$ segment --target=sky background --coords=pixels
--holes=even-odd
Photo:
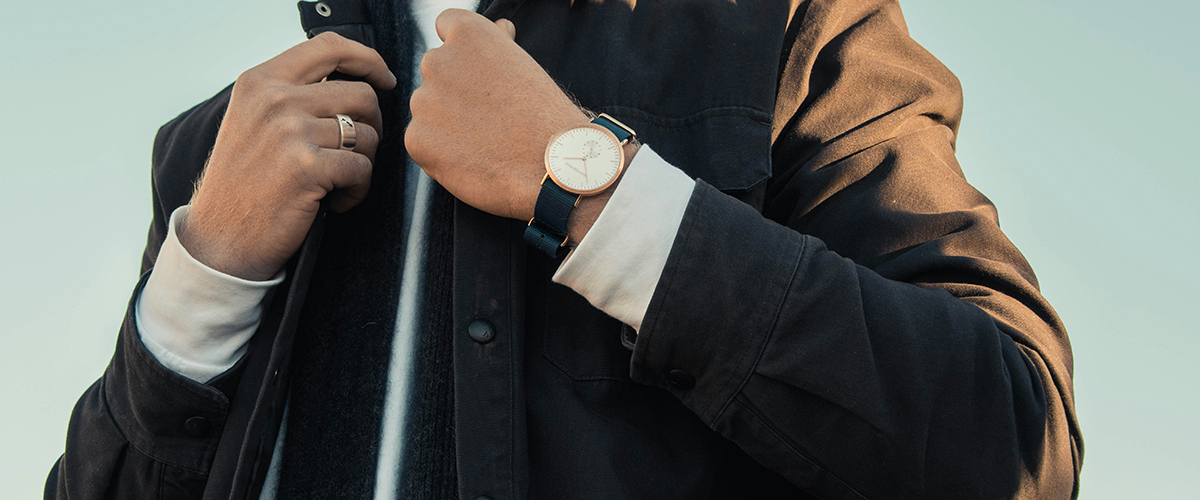
[[[1200,163],[1186,144],[1198,144],[1200,111],[1200,3],[1171,0],[1120,2],[1109,0],[902,0],[912,35],[960,77],[966,94],[957,154],[968,179],[998,205],[1002,227],[1035,266],[1044,292],[1066,322],[1074,346],[1076,402],[1086,444],[1081,499],[1200,499],[1194,478],[1200,470],[1200,362],[1200,337],[1194,316],[1200,302],[1200,272],[1194,264],[1200,239]],[[150,213],[149,152],[157,127],[218,91],[246,69],[303,40],[294,1],[282,0],[184,2],[167,0],[21,2],[2,0],[3,12],[22,12],[0,34],[0,295],[0,498],[36,498],[51,465],[62,451],[67,421],[76,399],[101,374],[108,361],[139,265]]]

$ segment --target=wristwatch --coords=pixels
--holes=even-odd
[[[603,112],[589,123],[571,126],[558,132],[551,139],[545,151],[546,174],[541,183],[541,188],[535,207],[535,216],[530,220],[524,235],[527,242],[554,258],[562,257],[568,250],[567,224],[571,212],[582,197],[598,194],[614,184],[624,167],[625,159],[623,146],[635,137],[635,131]]]

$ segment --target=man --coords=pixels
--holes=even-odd
[[[444,44],[420,57],[420,87],[404,89],[423,7],[372,3],[381,54],[330,34],[304,43],[245,73],[232,88],[165,125],[155,147],[155,212],[144,268],[110,368],[75,408],[65,454],[50,475],[47,497],[708,498],[1074,497],[1083,450],[1073,408],[1070,343],[1024,259],[1000,232],[992,205],[965,182],[952,153],[962,98],[955,78],[908,37],[897,4],[885,1],[568,3],[495,0],[481,16],[459,9],[440,13],[433,28]],[[297,276],[297,253],[326,196],[332,210],[312,277]],[[576,198],[567,168],[590,180],[606,146],[624,167],[595,195]],[[613,116],[596,122],[614,136],[555,157],[561,132],[592,130],[591,111]],[[320,81],[334,70],[361,77],[366,83]],[[440,188],[404,166],[406,153]],[[625,125],[643,142],[622,141]],[[558,256],[563,235],[571,255]]]

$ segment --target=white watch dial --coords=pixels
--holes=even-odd
[[[567,131],[556,137],[546,151],[546,164],[549,173],[559,185],[570,191],[582,194],[591,194],[599,191],[606,187],[614,180],[621,170],[623,158],[621,146],[608,131],[590,126],[581,126]]]

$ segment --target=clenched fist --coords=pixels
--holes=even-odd
[[[321,199],[331,194],[331,210],[345,211],[360,203],[367,193],[382,120],[375,89],[392,89],[397,82],[378,52],[332,33],[323,33],[242,74],[234,85],[232,96],[188,218],[178,237],[192,256],[215,270],[245,279],[264,280],[275,274],[299,247],[318,212]],[[355,122],[357,143],[352,151],[339,149],[341,132],[335,114],[349,115]],[[335,70],[364,78],[364,82],[322,81]]]
[[[543,160],[545,148],[552,134],[569,125],[586,123],[590,118],[567,97],[547,73],[515,41],[515,27],[507,20],[492,22],[474,12],[449,8],[436,19],[435,27],[444,44],[427,52],[419,65],[423,82],[410,98],[412,121],[406,131],[405,142],[409,155],[430,176],[463,202],[495,215],[520,219],[531,219],[545,169]]]

